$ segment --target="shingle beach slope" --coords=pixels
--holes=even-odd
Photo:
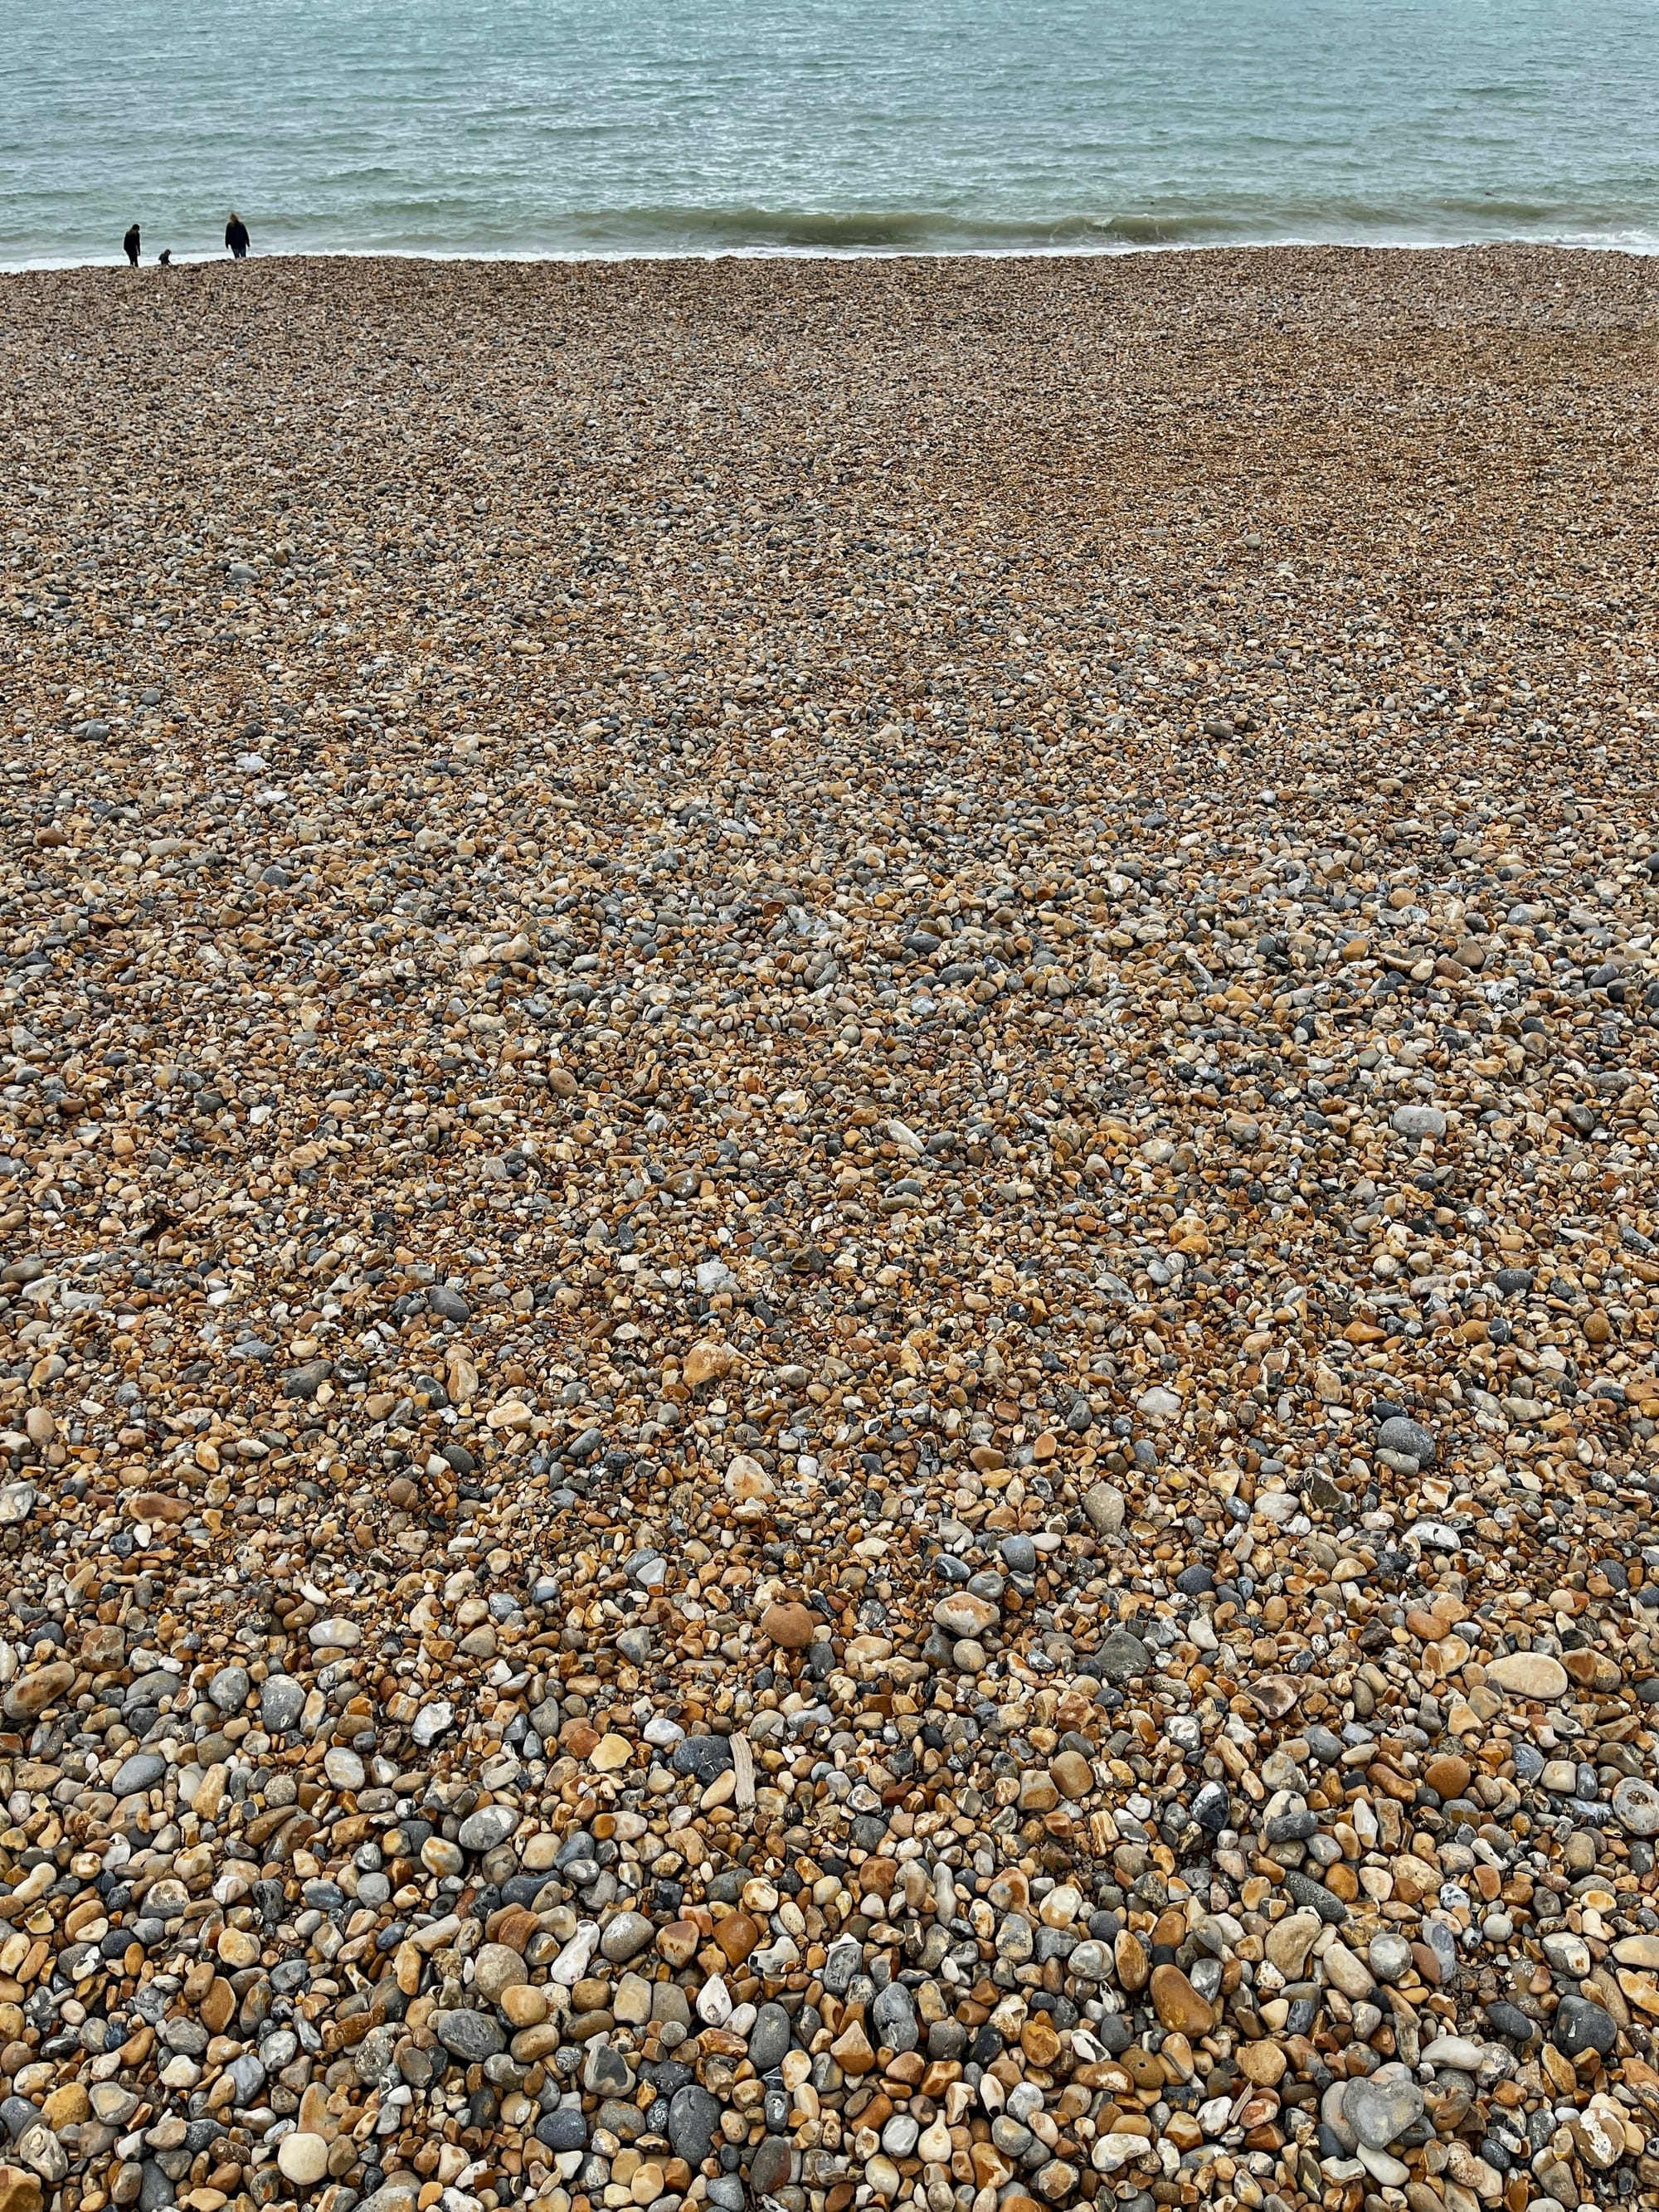
[[[1659,1791],[1654,1786],[1659,1438],[1653,466],[1659,264],[1530,252],[1396,256],[1303,252],[1085,263],[498,267],[355,262],[31,276],[0,283],[3,816],[0,1590],[0,2209],[547,2206],[553,2212],[1194,2205],[1451,2212],[1659,2197]]]

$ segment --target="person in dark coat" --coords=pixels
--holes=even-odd
[[[123,239],[123,247],[130,265],[135,267],[138,266],[140,252],[140,225],[137,222],[129,228]]]
[[[247,228],[234,210],[229,215],[225,233],[225,246],[237,261],[246,258],[249,251],[250,239]]]

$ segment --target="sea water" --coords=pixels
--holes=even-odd
[[[250,224],[257,252],[385,251],[489,255],[1078,250],[1291,240],[1419,243],[1524,238],[1647,249],[1659,242],[1659,12],[1653,0],[0,0],[0,264],[116,259],[128,223],[141,222],[145,255],[217,252],[231,206]]]

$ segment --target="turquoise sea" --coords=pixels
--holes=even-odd
[[[1520,238],[1649,249],[1659,243],[1659,16],[1653,0],[266,0],[246,9],[190,0],[9,0],[0,10],[0,264],[116,259],[127,223],[141,221],[146,256],[216,252],[230,205],[250,223],[256,251],[521,255],[781,252],[1091,250],[1164,244],[1305,240],[1414,243]]]

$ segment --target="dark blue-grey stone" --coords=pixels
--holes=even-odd
[[[672,2060],[643,2061],[640,2068],[641,2077],[651,2087],[665,2098],[671,2099],[678,2090],[695,2080],[695,2069],[682,2062]]]
[[[670,1762],[674,1772],[693,1778],[707,1785],[733,1765],[733,1756],[728,1738],[712,1735],[687,1736],[674,1746]]]
[[[429,1311],[436,1316],[454,1322],[465,1322],[470,1316],[470,1305],[465,1297],[459,1292],[446,1285],[437,1285],[429,1287],[427,1291],[427,1303]]]
[[[1500,2001],[1494,2001],[1486,2006],[1486,2016],[1493,2033],[1507,2040],[1525,2045],[1534,2040],[1540,2033],[1537,2024],[1514,2005]]]
[[[1295,1903],[1315,1911],[1328,1925],[1340,1925],[1346,1920],[1349,1912],[1346,1903],[1320,1882],[1296,1870],[1286,1870],[1284,1885]]]
[[[860,1972],[862,1963],[862,1947],[855,1937],[841,1937],[830,1944],[820,1977],[823,1988],[829,1994],[839,1996],[846,1995],[854,1976]]]
[[[170,1698],[179,1687],[179,1676],[163,1669],[153,1669],[136,1677],[122,1694],[123,1713],[129,1718],[141,1710],[155,1711],[163,1698]]]
[[[571,2106],[543,2115],[534,2130],[537,2140],[544,2147],[556,2152],[580,2150],[586,2148],[587,2140],[587,2124],[580,2108]]]
[[[1209,1834],[1218,1834],[1229,1825],[1231,1814],[1230,1799],[1226,1789],[1219,1781],[1210,1780],[1205,1783],[1192,1801],[1191,1812],[1193,1820]]]
[[[296,1726],[306,1704],[307,1690],[301,1680],[285,1674],[269,1676],[260,1687],[259,1698],[260,1717],[267,1730],[274,1735],[286,1732]]]
[[[326,1358],[318,1358],[288,1372],[282,1378],[282,1391],[284,1397],[293,1400],[307,1401],[314,1399],[322,1384],[330,1379],[333,1372],[333,1363]]]
[[[1522,1268],[1507,1267],[1498,1270],[1495,1278],[1497,1287],[1504,1295],[1522,1295],[1529,1292],[1533,1287],[1534,1275],[1533,1271]]]
[[[173,2182],[156,2161],[146,2159],[140,2166],[141,2179],[137,2202],[139,2212],[161,2212],[161,2209],[176,2202]]]
[[[700,2085],[692,2082],[677,2092],[671,2101],[667,2131],[672,2149],[677,2156],[685,2159],[695,2172],[709,2154],[722,2108],[714,2095]]]
[[[1576,1994],[1563,1995],[1553,2022],[1551,2039],[1556,2048],[1571,2059],[1590,2049],[1605,2057],[1613,2048],[1619,2032],[1615,2021],[1603,2008]]]
[[[885,2046],[898,2053],[908,2053],[915,2050],[921,2037],[911,1992],[901,1983],[892,1982],[878,1992],[870,2011],[878,2047]]]
[[[779,2065],[791,2045],[793,2029],[788,2014],[776,2002],[764,2002],[759,2008],[748,2038],[748,2057],[757,2075],[763,2075]]]
[[[1146,1671],[1150,1664],[1150,1654],[1147,1646],[1125,1628],[1113,1627],[1091,1657],[1097,1677],[1117,1686]]]
[[[140,1751],[129,1756],[121,1763],[111,1782],[110,1788],[118,1799],[149,1790],[159,1784],[167,1772],[167,1761],[159,1753]]]
[[[1416,1459],[1420,1468],[1433,1464],[1437,1452],[1436,1440],[1431,1432],[1420,1423],[1403,1415],[1397,1415],[1383,1420],[1377,1432],[1376,1443],[1379,1449]]]
[[[1305,1808],[1299,1810],[1291,1810],[1269,1817],[1265,1825],[1266,1840],[1270,1844],[1304,1840],[1317,1833],[1318,1818]]]
[[[1212,1570],[1202,1564],[1194,1563],[1182,1569],[1176,1578],[1176,1589],[1182,1595],[1192,1596],[1206,1594],[1215,1588],[1215,1577]]]
[[[208,1685],[208,1698],[222,1711],[231,1714],[240,1713],[246,1705],[252,1688],[251,1680],[247,1669],[240,1665],[233,1664],[219,1668]]]

